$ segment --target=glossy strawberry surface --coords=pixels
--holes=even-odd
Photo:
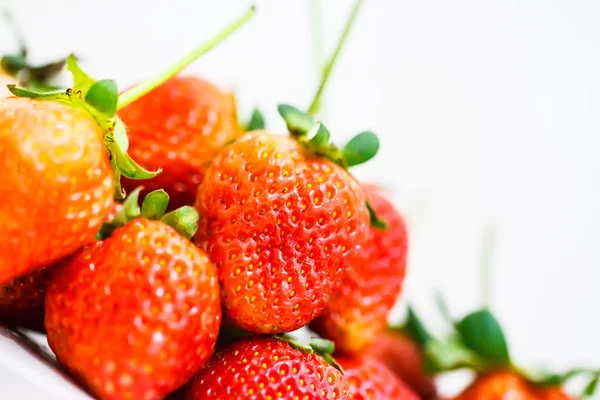
[[[226,144],[242,135],[242,131],[237,123],[235,99],[232,94],[223,92],[207,81],[192,76],[176,76],[144,96],[119,111],[119,115],[127,127],[130,144],[128,154],[143,167],[153,171],[162,168],[162,173],[148,181],[123,181],[126,189],[132,190],[140,185],[145,186],[145,193],[158,189],[164,189],[171,196],[170,205],[172,209],[184,205],[193,205],[198,186],[203,179],[205,169],[213,158]]]
[[[204,253],[170,227],[160,222],[136,219],[114,232],[110,238],[86,247],[59,270],[48,289],[45,321],[49,344],[60,362],[89,387],[96,396],[102,399],[160,399],[184,384],[211,356],[217,338],[221,316],[215,268]]]
[[[82,246],[91,242],[113,204],[114,179],[102,138],[102,131],[94,121],[82,111],[59,103],[12,97],[0,101],[0,168],[3,174],[0,191],[0,285],[33,269],[49,265],[69,255]]]
[[[400,292],[405,275],[407,259],[407,234],[404,220],[382,190],[374,186],[362,186],[368,200],[377,214],[387,225],[386,229],[370,227],[368,240],[359,252],[347,262],[342,281],[339,287],[333,294],[326,308],[311,325],[311,328],[323,336],[334,341],[339,352],[356,353],[372,343],[378,334],[385,330],[387,325],[387,317]]]
[[[348,380],[353,400],[370,400],[374,399],[397,400],[418,400],[419,398],[408,386],[397,377],[382,363],[374,359],[345,357],[336,357],[336,361],[344,368],[344,377]]]
[[[353,256],[368,237],[369,217],[361,188],[347,172],[331,162],[308,153],[293,138],[257,131],[246,135],[227,147],[213,160],[199,189],[196,207],[200,215],[199,230],[195,240],[206,250],[218,269],[223,307],[233,321],[243,329],[259,333],[271,333],[291,331],[304,326],[323,309],[340,280],[345,260]]]
[[[287,343],[273,338],[257,337],[241,340],[231,346],[225,351],[214,356],[210,362],[194,379],[188,386],[186,400],[218,399],[223,400],[274,400],[278,399],[291,400],[301,399],[305,400],[330,399],[343,400],[350,399],[348,382],[340,372],[327,363],[318,355],[305,353],[292,347]]]

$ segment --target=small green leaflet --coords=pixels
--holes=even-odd
[[[289,131],[295,136],[302,136],[306,135],[309,130],[314,126],[315,122],[313,118],[308,114],[299,110],[299,109],[290,105],[284,104],[280,104],[278,107],[278,111],[286,123]]]
[[[342,150],[342,153],[347,165],[350,167],[364,163],[370,160],[377,154],[380,145],[378,137],[371,131],[366,131],[358,134],[347,143]]]
[[[466,346],[474,351],[481,357],[489,363],[499,365],[510,365],[510,357],[506,340],[500,324],[488,309],[484,309],[470,314],[457,324],[456,328],[459,333],[462,340]]]
[[[196,232],[198,227],[197,223],[199,218],[198,212],[192,206],[184,206],[166,214],[160,221],[174,228],[181,235],[189,239],[193,237]]]
[[[140,208],[138,204],[140,192],[144,188],[138,187],[130,193],[123,203],[121,208],[115,215],[112,220],[104,223],[103,224],[96,236],[96,240],[102,240],[108,237],[118,228],[125,225],[130,221],[140,216]]]
[[[169,201],[169,196],[164,190],[160,189],[152,192],[147,195],[144,199],[142,206],[141,217],[153,220],[157,220],[161,219],[164,215],[167,209]]]
[[[90,87],[85,96],[86,103],[88,104],[99,112],[104,114],[108,117],[114,117],[116,113],[118,100],[118,88],[116,82],[113,80],[101,80],[96,82]]]
[[[376,213],[371,204],[367,201],[366,204],[370,217],[370,225],[376,228],[381,229],[387,229],[387,224],[383,220],[378,217]]]
[[[249,132],[249,131],[260,130],[264,130],[266,126],[265,120],[263,115],[259,109],[254,109],[250,120],[247,125],[246,124],[245,130]]]

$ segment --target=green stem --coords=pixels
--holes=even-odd
[[[323,91],[327,83],[332,70],[344,44],[357,16],[363,1],[364,0],[356,0],[353,10],[347,22],[344,30],[337,44],[337,46],[333,54],[324,67],[320,84],[311,104],[308,111],[309,114],[313,115],[318,111]]]
[[[119,96],[118,110],[126,106],[154,89],[162,84],[172,77],[176,75],[197,59],[212,49],[218,44],[246,23],[252,17],[255,12],[255,7],[251,6],[249,10],[224,29],[215,35],[206,42],[181,59],[169,68],[158,74],[154,77],[130,89]]]

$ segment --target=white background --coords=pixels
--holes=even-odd
[[[375,161],[357,171],[357,176],[391,186],[410,221],[411,239],[409,273],[403,298],[414,302],[429,322],[437,323],[431,295],[441,288],[457,316],[480,305],[480,239],[487,226],[496,227],[498,238],[493,265],[492,304],[508,334],[515,358],[525,364],[564,368],[579,364],[600,365],[600,321],[598,317],[600,270],[600,116],[600,2],[591,0],[404,1],[367,0],[327,91],[327,106],[324,120],[340,143],[362,129],[373,129],[380,135],[383,150]],[[11,8],[25,30],[34,58],[41,61],[75,51],[97,78],[114,78],[125,87],[168,65],[243,12],[249,1],[166,1],[0,0]],[[346,0],[321,0],[320,41],[311,37],[311,9],[319,0],[258,1],[258,16],[240,32],[188,69],[237,92],[243,118],[255,104],[264,107],[272,130],[284,130],[275,110],[280,101],[307,107],[318,80],[319,60],[332,48],[353,2]],[[0,26],[0,52],[14,49],[11,35]]]

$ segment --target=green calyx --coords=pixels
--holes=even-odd
[[[115,183],[115,198],[121,200],[125,198],[125,193],[120,182],[121,176],[135,180],[152,179],[162,170],[149,171],[137,164],[127,153],[129,144],[125,126],[115,112],[146,94],[180,72],[198,58],[212,49],[219,43],[238,29],[250,19],[256,10],[252,6],[248,11],[220,32],[171,66],[154,77],[132,88],[120,95],[115,81],[107,79],[95,81],[80,68],[74,55],[70,55],[66,61],[67,69],[71,72],[73,79],[73,86],[65,90],[40,91],[8,85],[9,90],[16,96],[60,102],[86,111],[96,122],[104,132],[104,141],[114,173]]]
[[[157,190],[147,194],[140,209],[139,206],[139,197],[142,187],[138,187],[130,193],[123,203],[122,207],[112,220],[103,224],[100,229],[96,237],[97,240],[102,240],[108,238],[117,229],[138,218],[160,221],[172,227],[181,235],[189,239],[193,237],[198,228],[197,223],[199,216],[196,210],[192,207],[188,206],[184,206],[168,213],[165,213],[168,207],[169,197],[165,191],[161,190]]]
[[[38,90],[51,90],[55,88],[49,86],[47,82],[63,70],[66,63],[66,59],[62,59],[42,65],[36,66],[30,64],[28,60],[29,52],[22,32],[13,18],[11,13],[5,9],[2,13],[3,18],[15,37],[19,46],[18,52],[14,54],[9,54],[0,58],[0,68],[5,72],[15,78],[21,86]]]
[[[300,342],[288,335],[276,335],[275,338],[290,344],[291,347],[306,353],[319,355],[329,364],[341,372],[344,372],[341,366],[335,360],[332,355],[335,349],[335,345],[332,341],[320,338],[311,338],[308,345]]]
[[[266,128],[266,124],[265,119],[261,111],[257,108],[255,108],[252,113],[251,117],[247,124],[244,126],[244,130],[247,132],[258,130],[263,130]]]
[[[362,164],[372,159],[377,153],[379,149],[379,140],[376,134],[370,131],[361,132],[356,135],[344,146],[340,148],[332,141],[330,132],[322,122],[316,122],[310,114],[301,111],[296,107],[286,104],[280,104],[277,109],[286,123],[291,136],[297,140],[302,146],[317,156],[328,159],[346,170],[354,166]],[[367,202],[367,208],[369,212],[371,225],[380,229],[386,229],[386,223],[378,217],[371,205]]]
[[[544,371],[524,369],[516,365],[511,358],[508,344],[500,323],[488,309],[481,309],[467,315],[458,321],[452,321],[444,302],[439,303],[442,312],[452,325],[451,334],[444,339],[439,339],[428,331],[411,306],[409,306],[407,318],[404,324],[390,329],[401,332],[410,337],[420,346],[423,351],[427,372],[432,375],[444,372],[465,368],[481,373],[497,369],[511,369],[527,380],[538,386],[560,386],[575,376],[588,376],[589,380],[583,391],[583,397],[593,395],[600,379],[600,370],[576,368],[560,374]]]

